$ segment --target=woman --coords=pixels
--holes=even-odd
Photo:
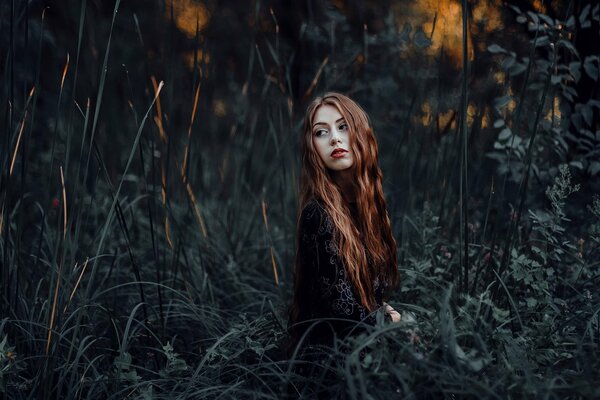
[[[362,108],[348,97],[338,93],[329,93],[315,99],[308,107],[305,119],[302,145],[302,167],[299,205],[300,213],[297,228],[295,269],[294,274],[294,294],[289,317],[290,344],[288,351],[291,356],[299,344],[305,349],[314,345],[331,345],[335,335],[343,337],[361,330],[366,324],[375,326],[377,309],[384,308],[386,318],[396,322],[400,320],[400,314],[384,302],[386,288],[394,287],[398,282],[397,253],[383,194],[381,170],[378,166],[378,147],[368,117]]]

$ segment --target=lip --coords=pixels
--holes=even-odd
[[[344,156],[348,151],[344,149],[340,148],[335,148],[330,155],[334,158],[340,158]]]

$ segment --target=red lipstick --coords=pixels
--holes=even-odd
[[[339,158],[344,157],[347,152],[348,154],[348,151],[344,149],[340,148],[337,148],[333,150],[331,154],[331,157],[335,158]]]

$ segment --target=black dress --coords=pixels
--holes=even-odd
[[[315,324],[309,329],[304,341],[305,345],[332,345],[334,334],[342,337],[364,331],[367,325],[376,325],[376,312],[370,313],[361,303],[342,263],[338,250],[333,242],[333,222],[319,201],[312,200],[303,209],[299,223],[299,257],[303,280],[302,289],[306,307],[301,319],[306,321],[305,328]],[[384,294],[384,284],[377,278],[373,283],[375,299],[378,306],[382,306]],[[325,319],[322,321],[310,321],[316,319]]]
[[[288,394],[290,398],[338,398],[343,391],[343,381],[337,372],[343,367],[343,358],[349,349],[343,348],[333,349],[334,337],[345,337],[363,332],[370,326],[375,326],[377,319],[377,312],[370,313],[361,303],[342,263],[338,250],[333,242],[333,222],[321,203],[313,199],[302,210],[299,223],[299,242],[298,253],[302,280],[297,294],[303,307],[297,323],[304,336],[301,340],[299,352],[296,357],[294,371],[304,378],[298,382],[288,382]],[[381,307],[383,302],[385,285],[383,280],[375,279],[373,286],[376,303]],[[365,355],[365,349],[358,353],[361,360]],[[384,314],[385,321],[391,321],[391,316]],[[351,212],[355,215],[357,210],[351,208]]]

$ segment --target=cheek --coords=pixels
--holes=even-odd
[[[352,148],[353,140],[353,139],[350,133],[348,132],[347,131],[343,137],[343,140],[346,146],[346,148],[350,150]]]
[[[322,160],[326,151],[326,143],[322,140],[317,139],[319,138],[314,138],[313,141],[313,146],[316,152],[319,156]]]

